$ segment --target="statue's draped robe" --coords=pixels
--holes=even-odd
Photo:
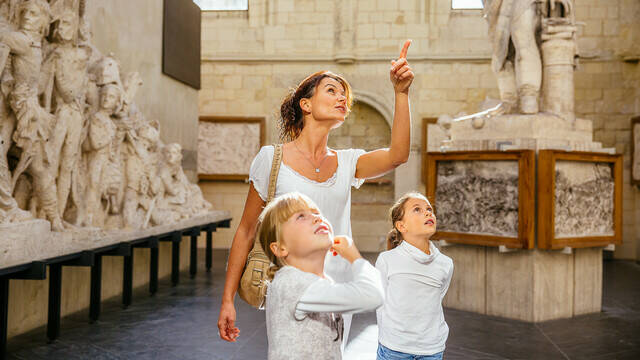
[[[535,4],[536,0],[483,0],[484,8],[484,13],[489,25],[489,34],[493,49],[492,62],[492,68],[495,73],[502,70],[509,54],[512,23],[527,9]]]

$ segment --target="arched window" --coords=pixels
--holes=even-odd
[[[452,0],[451,5],[453,10],[460,9],[481,9],[483,8],[483,4],[482,0]]]
[[[248,0],[193,0],[201,9],[203,11],[210,11],[239,10],[248,10]]]

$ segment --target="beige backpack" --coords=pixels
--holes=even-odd
[[[248,255],[246,264],[240,281],[240,285],[238,291],[239,297],[252,306],[259,309],[263,308],[267,289],[266,282],[271,262],[265,253],[256,234],[253,247]],[[274,147],[274,155],[269,180],[267,204],[272,201],[275,195],[276,183],[282,159],[282,144],[276,144]]]

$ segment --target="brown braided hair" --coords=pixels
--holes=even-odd
[[[281,105],[280,110],[281,117],[279,121],[280,137],[283,142],[291,141],[297,138],[304,127],[303,112],[300,106],[300,100],[304,98],[311,98],[314,94],[317,87],[321,80],[327,77],[338,81],[345,89],[346,104],[348,113],[351,107],[353,100],[352,90],[349,84],[343,77],[332,72],[324,70],[310,75],[306,78],[294,89],[286,96]]]
[[[423,199],[428,201],[424,195],[420,193],[416,192],[409,192],[400,197],[396,202],[391,208],[389,213],[392,225],[392,228],[389,232],[387,236],[387,250],[390,250],[396,247],[403,241],[403,237],[401,232],[397,229],[395,225],[397,221],[403,220],[405,212],[405,205],[408,200],[414,198]]]

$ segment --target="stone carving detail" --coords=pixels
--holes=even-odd
[[[553,111],[560,115],[573,109],[573,63],[576,52],[575,41],[575,25],[571,0],[484,0],[484,15],[489,24],[489,33],[493,48],[492,61],[492,68],[497,77],[498,84],[504,112],[518,112],[524,114],[538,114],[541,83],[545,83],[544,111]],[[543,41],[542,56],[537,44],[539,40]],[[568,94],[561,92],[566,87],[572,87]],[[571,109],[567,109],[559,104],[571,104]],[[538,31],[541,20],[543,24],[543,32]]]
[[[216,122],[200,121],[198,135],[198,174],[243,174],[248,175],[251,164],[253,159],[260,148],[260,124],[255,122],[248,123],[238,122]]]
[[[340,64],[351,64],[355,62],[355,56],[354,51],[356,38],[355,31],[356,7],[353,0],[343,0],[335,3],[335,45],[334,60]]]
[[[140,228],[173,222],[209,211],[211,205],[206,202],[197,186],[188,182],[181,167],[181,147],[177,144],[164,145],[160,140],[158,122],[147,120],[137,107],[134,98],[143,81],[135,71],[122,76],[120,66],[113,55],[101,53],[91,42],[91,35],[85,13],[86,0],[9,0],[0,2],[0,126],[0,223],[11,223],[38,217],[50,221],[53,231],[73,231],[85,227],[113,229]]]
[[[555,200],[555,234],[556,238],[569,237],[594,236],[610,236],[614,234],[613,223],[614,197],[614,180],[611,166],[606,164],[558,161],[556,165]]]
[[[436,213],[438,221],[438,231],[480,234],[513,237],[518,237],[518,163],[514,161],[438,161],[436,197]]]

